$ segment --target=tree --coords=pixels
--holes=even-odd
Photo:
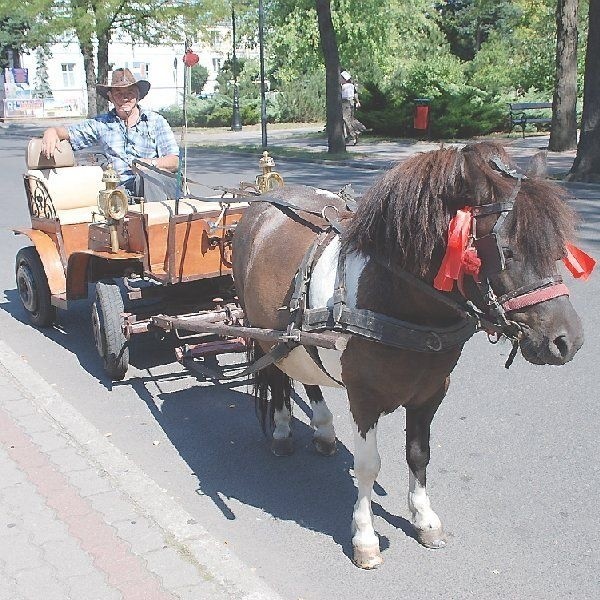
[[[551,151],[563,151],[577,148],[577,117],[576,113],[577,95],[577,46],[578,0],[558,0],[556,13],[557,31],[556,54],[556,80],[553,100],[552,119],[549,147]]]
[[[582,181],[595,182],[600,181],[600,62],[597,58],[600,54],[600,0],[589,0],[589,24],[585,67],[583,109],[581,129],[576,158],[567,179],[571,181]]]
[[[52,97],[53,94],[48,82],[48,77],[47,62],[49,57],[52,55],[42,47],[38,47],[35,53],[36,59],[36,67],[35,86],[33,90],[33,96],[37,98],[47,98]]]
[[[340,87],[340,62],[335,31],[332,23],[330,0],[316,0],[316,6],[321,44],[326,70],[326,92],[328,152],[333,153],[345,152],[346,150],[343,128],[342,109]]]
[[[199,95],[202,91],[208,79],[208,70],[203,65],[197,64],[191,68],[190,75],[190,88],[193,93]]]

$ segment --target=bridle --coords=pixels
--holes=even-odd
[[[504,175],[513,178],[516,182],[510,195],[506,200],[489,204],[473,206],[471,210],[473,217],[472,238],[474,247],[481,262],[481,266],[478,277],[474,277],[474,281],[481,298],[486,316],[500,328],[500,333],[513,342],[513,349],[507,363],[507,369],[517,351],[519,343],[524,338],[524,329],[522,324],[510,318],[509,313],[559,297],[569,295],[569,290],[559,275],[548,276],[537,280],[532,283],[515,289],[498,296],[494,291],[491,279],[507,269],[507,265],[515,256],[511,249],[502,245],[503,234],[508,216],[512,211],[523,180],[526,176],[507,167],[498,157],[491,159],[492,166]],[[481,237],[477,237],[477,219],[497,213],[498,217],[490,232]]]

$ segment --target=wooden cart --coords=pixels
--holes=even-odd
[[[118,184],[118,178],[112,168],[103,169],[96,165],[78,166],[69,142],[61,142],[53,160],[41,155],[41,139],[31,139],[27,151],[27,170],[24,181],[32,227],[14,229],[15,233],[27,236],[33,244],[20,250],[16,257],[16,286],[22,302],[31,322],[38,327],[49,327],[56,321],[57,309],[67,310],[71,301],[88,297],[88,283],[96,283],[91,317],[95,343],[108,375],[115,380],[124,379],[129,363],[129,340],[132,335],[146,332],[153,327],[152,316],[158,314],[218,314],[220,319],[232,324],[241,316],[230,308],[236,306],[231,270],[231,243],[233,232],[247,205],[243,199],[284,184],[282,178],[273,168],[273,160],[265,152],[261,160],[262,172],[253,184],[242,184],[236,190],[214,190],[214,195],[201,198],[177,194],[150,202],[138,197],[133,204]],[[239,341],[228,340],[217,344],[228,344],[231,349],[239,347]],[[128,305],[141,308],[126,311],[124,297],[129,299]]]

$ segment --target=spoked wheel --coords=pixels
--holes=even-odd
[[[96,284],[95,300],[92,306],[92,325],[96,348],[103,361],[104,369],[112,380],[118,381],[124,378],[129,365],[129,350],[125,336],[122,329],[122,319],[121,315],[124,311],[124,302],[118,286],[114,281],[103,281]]]
[[[17,253],[15,266],[16,272],[16,287],[23,305],[32,324],[38,327],[48,327],[56,321],[56,309],[51,303],[51,296],[45,271],[37,250],[33,247],[25,247]]]

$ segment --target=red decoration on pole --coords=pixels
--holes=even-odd
[[[199,56],[190,49],[187,49],[184,54],[183,59],[184,64],[188,67],[191,67],[195,65],[199,62]]]

